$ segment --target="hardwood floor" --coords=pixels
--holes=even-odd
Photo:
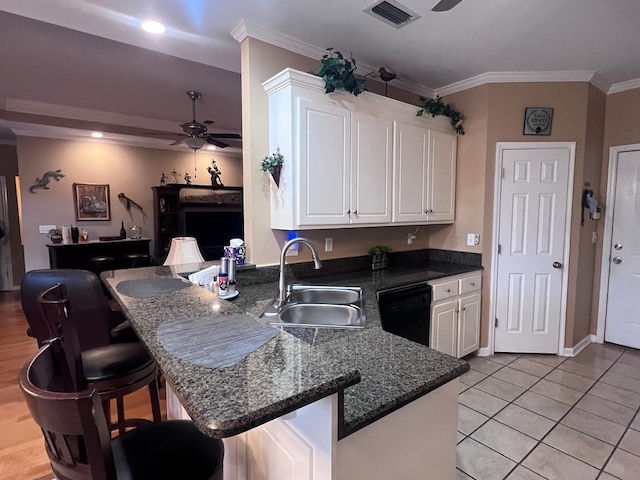
[[[0,480],[50,480],[53,476],[45,450],[43,438],[39,428],[32,419],[24,401],[23,396],[18,384],[18,373],[23,366],[38,349],[35,340],[26,335],[27,323],[22,312],[20,301],[19,292],[0,292],[0,448]],[[125,405],[127,416],[152,419],[147,388],[126,396]],[[166,410],[163,392],[161,392],[161,408],[164,418]],[[115,402],[111,408],[115,412]]]

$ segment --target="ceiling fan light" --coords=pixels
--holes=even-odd
[[[206,142],[205,140],[199,137],[187,137],[184,141],[185,144],[190,148],[194,150],[197,150],[203,147]]]
[[[145,31],[149,33],[156,34],[161,34],[165,32],[165,26],[159,22],[154,20],[146,20],[141,24],[141,28]]]
[[[207,145],[207,150],[211,151],[216,150],[216,146],[214,145],[209,145],[208,147]]]

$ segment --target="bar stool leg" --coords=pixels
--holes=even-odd
[[[123,434],[126,431],[125,426],[124,402],[123,395],[116,398],[117,410],[118,424],[118,428],[119,434]]]
[[[158,381],[156,377],[149,385],[148,385],[153,418],[153,422],[161,422],[161,415],[159,397]]]

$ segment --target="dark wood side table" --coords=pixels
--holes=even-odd
[[[89,259],[96,257],[113,257],[115,261],[114,269],[121,268],[128,268],[130,262],[125,256],[132,254],[144,254],[149,255],[150,239],[146,237],[141,239],[129,239],[106,241],[99,241],[95,240],[86,242],[81,242],[74,244],[47,244],[51,269],[58,268],[89,269]]]

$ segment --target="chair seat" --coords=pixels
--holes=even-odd
[[[153,361],[145,347],[139,343],[126,343],[112,344],[87,350],[81,353],[84,376],[87,382],[93,382],[107,380],[122,377],[126,375],[134,373],[147,367],[153,363]]]
[[[224,451],[224,447],[221,440],[208,437],[203,434],[190,421],[174,420],[139,427],[124,433],[113,439],[111,443],[118,479],[134,480],[139,479],[152,479],[157,480],[172,479],[206,480],[214,478],[214,474],[220,475]]]

